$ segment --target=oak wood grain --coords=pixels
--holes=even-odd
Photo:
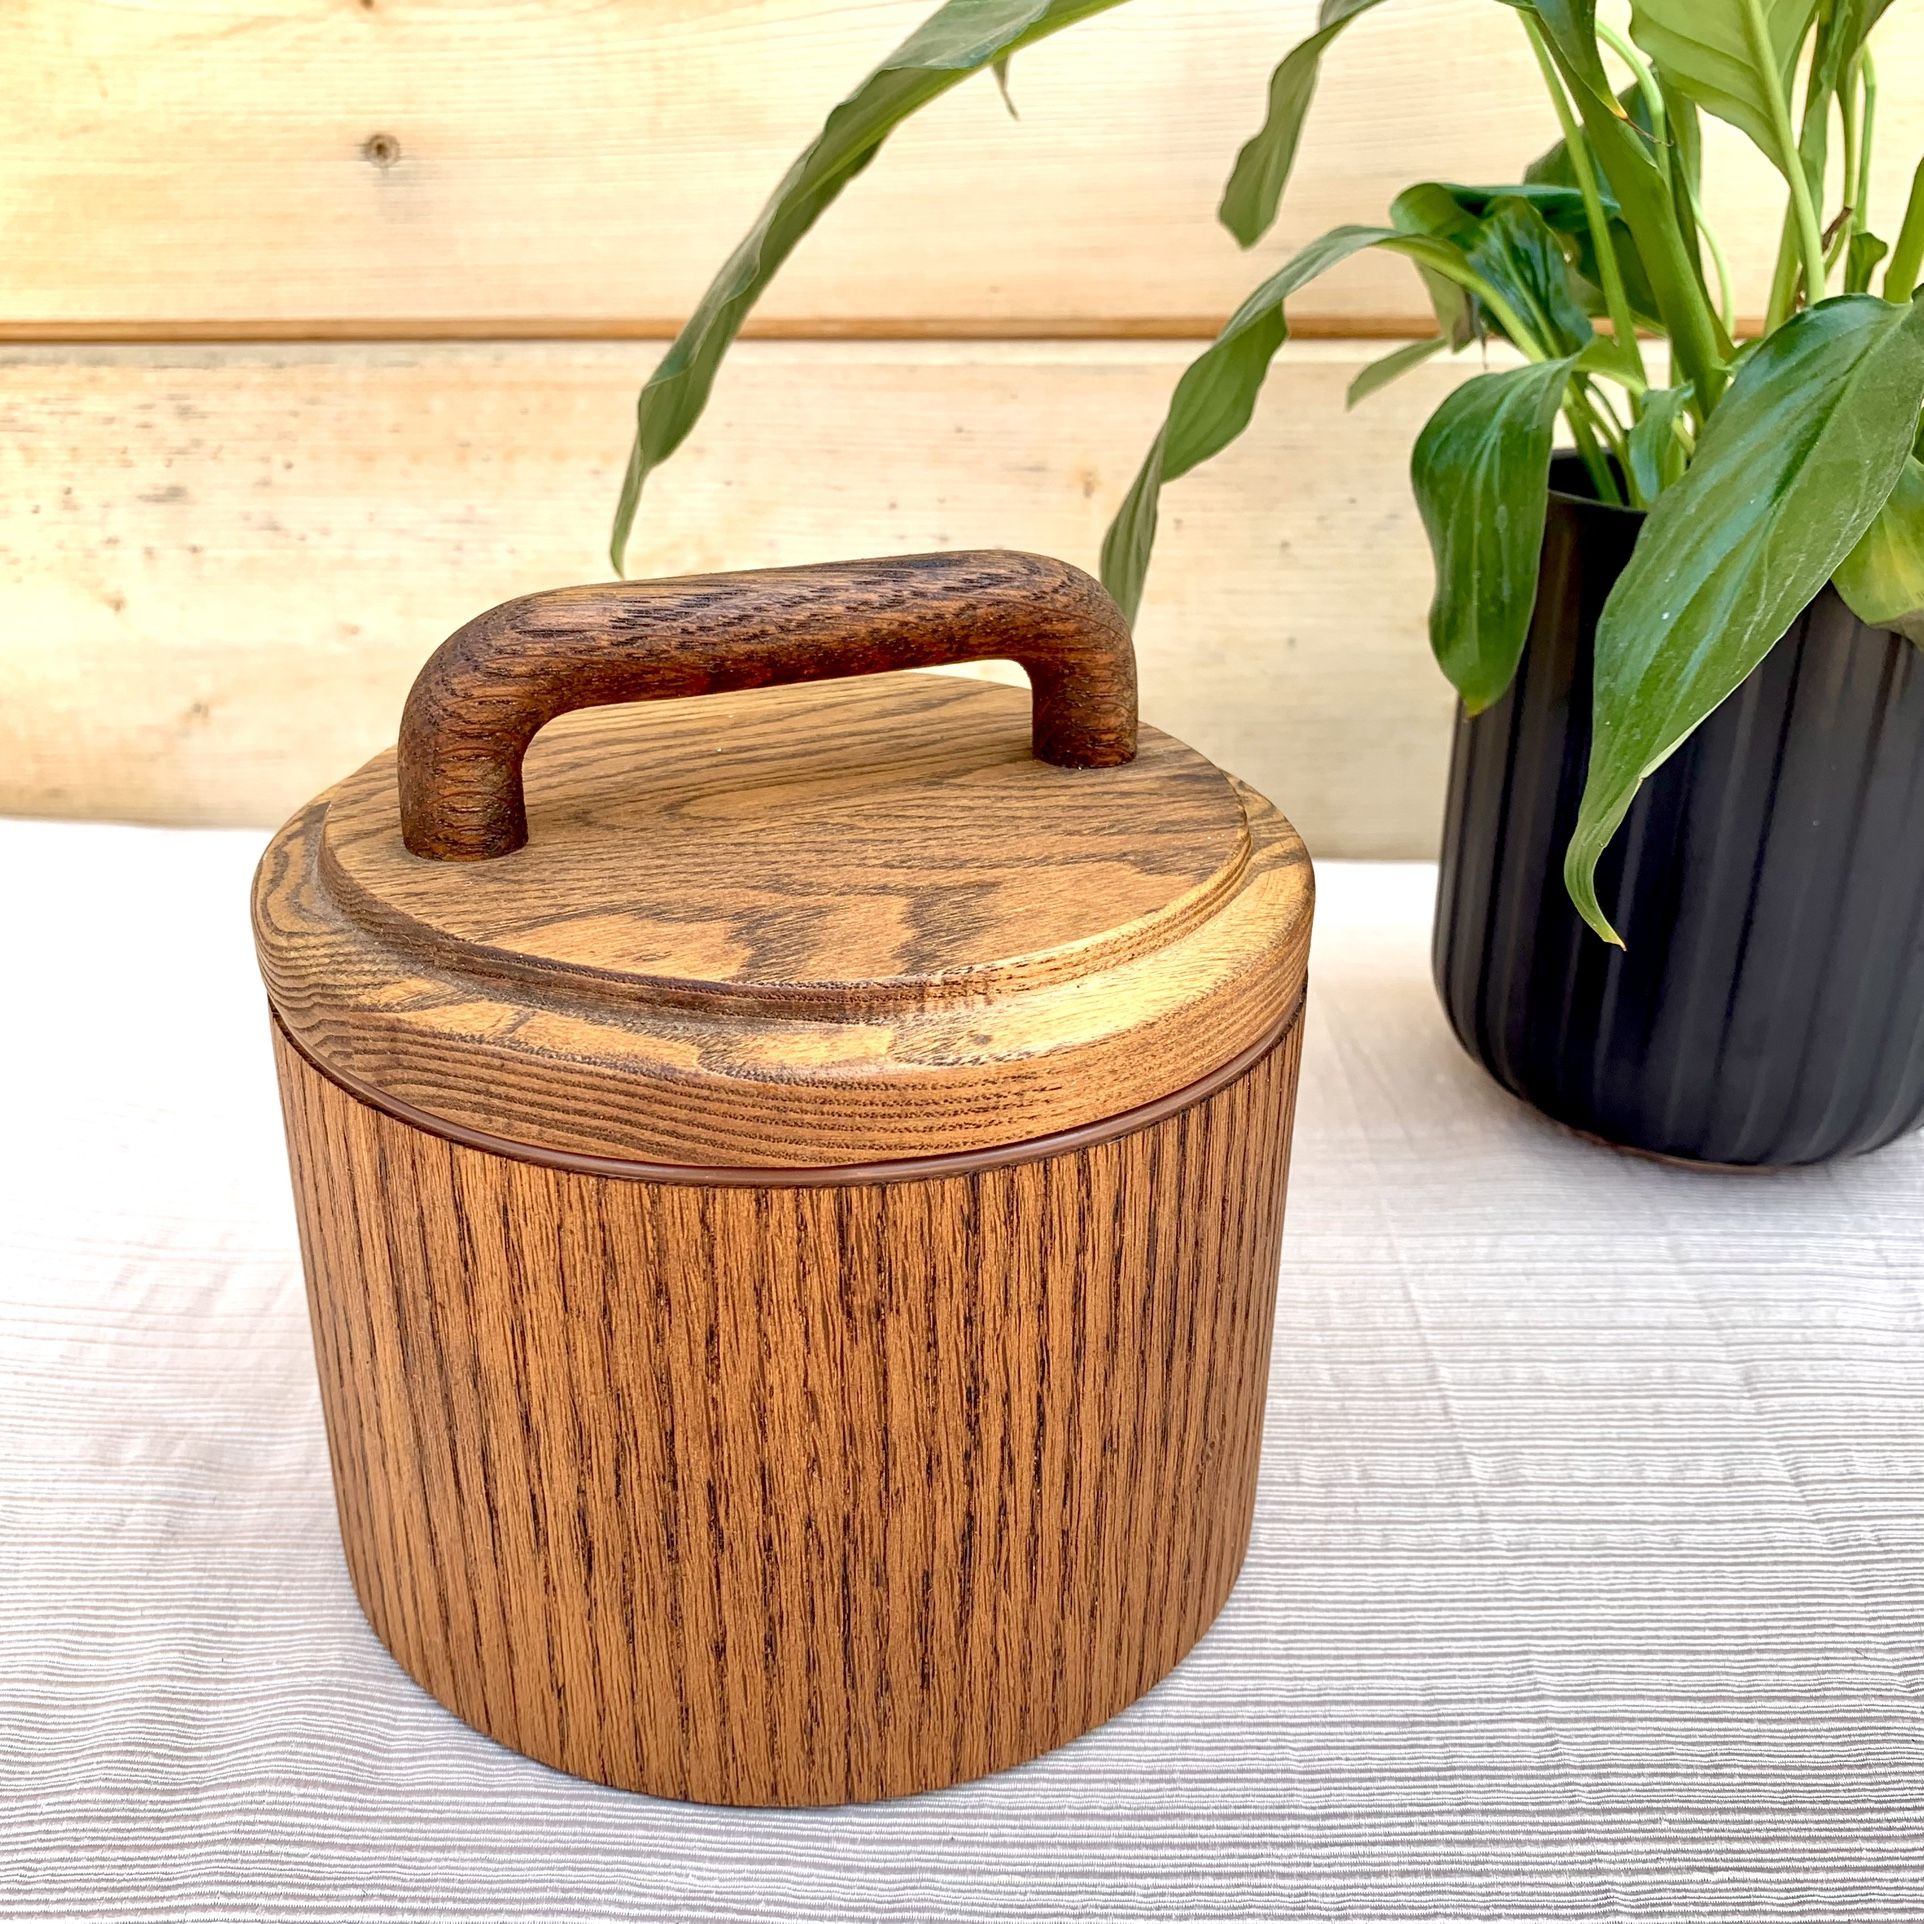
[[[1311,919],[1312,881],[1301,841],[1268,804],[1159,731],[1143,729],[1135,761],[1113,769],[1058,769],[1033,758],[1022,691],[964,679],[894,674],[569,714],[538,736],[525,762],[532,840],[515,854],[473,865],[423,861],[402,847],[391,754],[377,759],[288,824],[263,857],[254,895],[257,941],[273,1007],[303,1050],[350,1087],[380,1092],[451,1125],[540,1149],[677,1164],[822,1169],[1021,1143],[1136,1109],[1195,1083],[1275,1031],[1300,999]]]
[[[397,767],[402,840],[410,854],[440,860],[494,860],[526,845],[527,825],[521,766],[528,746],[546,724],[570,710],[994,659],[1013,661],[1027,673],[1033,692],[1032,751],[1038,759],[1063,768],[1111,768],[1136,754],[1138,717],[1134,658],[1126,618],[1094,579],[1059,560],[1005,550],[889,558],[550,590],[502,604],[465,624],[430,657],[413,684],[401,722]]]
[[[1161,731],[1142,731],[1140,755],[1111,770],[1074,772],[1036,761],[1022,692],[960,679],[899,675],[807,689],[739,691],[686,704],[569,715],[542,732],[524,766],[535,842],[511,855],[473,866],[418,859],[400,831],[395,757],[383,756],[329,790],[316,865],[342,911],[407,962],[464,971],[540,994],[567,977],[575,999],[847,1017],[1079,980],[1176,940],[1214,912],[1243,884],[1250,843],[1245,807],[1231,778]]]
[[[1272,1051],[1209,1099],[1090,1149],[944,1180],[827,1188],[655,1186],[555,1171],[448,1143],[355,1100],[276,1039],[322,1390],[347,1567],[371,1624],[402,1665],[445,1706],[502,1742],[570,1772],[662,1795],[720,1803],[815,1804],[885,1797],[974,1777],[1056,1746],[1115,1713],[1179,1662],[1228,1597],[1247,1545],[1259,1450],[1301,1018]]]

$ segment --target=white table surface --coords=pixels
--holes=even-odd
[[[440,1711],[393,1666],[358,1616],[337,1545],[245,890],[258,835],[0,824],[6,1025],[0,1229],[0,1918],[75,1920],[550,1920],[1564,1919],[1913,1924],[1924,1918],[1924,1140],[1849,1164],[1776,1178],[1699,1175],[1616,1156],[1546,1126],[1487,1082],[1448,1036],[1427,978],[1428,867],[1324,864],[1259,1513],[1246,1574],[1219,1624],[1171,1679],[1115,1722],[1063,1751],[994,1780],[888,1806],[810,1813],[720,1812],[575,1783],[496,1747]]]

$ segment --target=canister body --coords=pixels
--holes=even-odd
[[[451,1711],[504,1744],[577,1775],[670,1797],[725,1804],[810,1805],[884,1798],[980,1776],[1061,1744],[1124,1708],[1178,1663],[1223,1606],[1246,1552],[1257,1471],[1301,1030],[1300,1009],[1280,1037],[1230,1079],[1170,1112],[1022,1159],[888,1181],[650,1181],[528,1161],[448,1139],[351,1095],[276,1034],[323,1400],[346,1560],[368,1620],[403,1667]]]

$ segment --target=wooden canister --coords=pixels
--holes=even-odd
[[[1177,741],[1136,724],[1133,658],[1122,618],[1087,576],[1040,557],[978,553],[559,591],[496,608],[444,643],[413,688],[398,745],[317,799],[274,839],[255,882],[255,930],[270,998],[341,1535],[360,1604],[391,1653],[440,1703],[507,1746],[603,1783],[713,1803],[806,1805],[889,1797],[994,1771],[1066,1741],[1123,1708],[1175,1665],[1222,1607],[1246,1550],[1261,1432],[1312,897],[1303,845],[1272,807]],[[1020,662],[1032,689],[893,670],[994,657]]]

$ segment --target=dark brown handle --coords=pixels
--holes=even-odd
[[[481,860],[511,853],[528,841],[521,764],[541,726],[571,709],[988,659],[1014,659],[1032,683],[1032,749],[1037,758],[1063,767],[1109,767],[1134,759],[1137,733],[1136,670],[1127,623],[1097,582],[1064,562],[1024,553],[984,551],[571,588],[511,600],[474,619],[444,642],[417,676],[404,710],[397,756],[404,846],[414,855],[441,860]]]

